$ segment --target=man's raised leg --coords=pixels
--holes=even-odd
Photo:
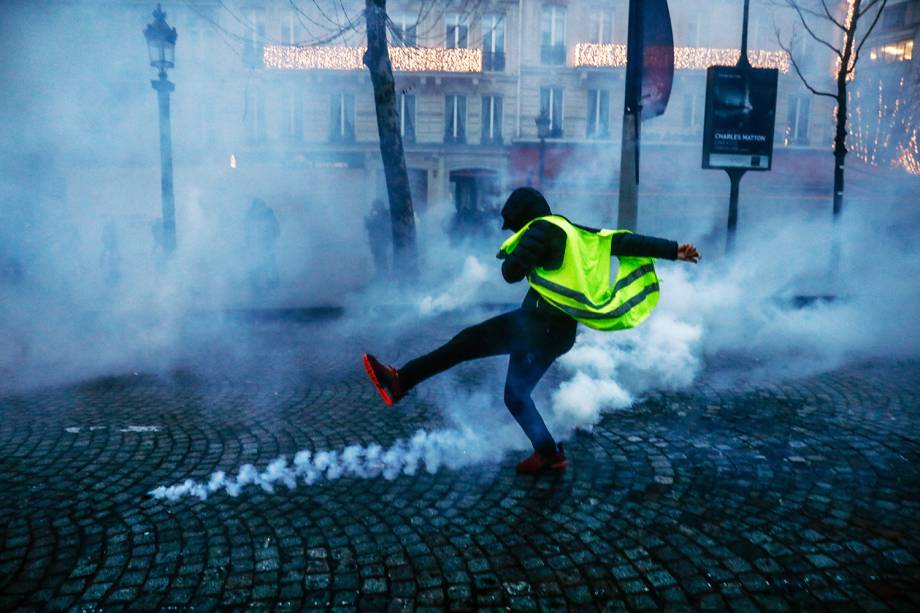
[[[463,330],[442,346],[429,353],[409,361],[402,368],[396,369],[382,364],[373,355],[365,354],[364,363],[369,376],[383,399],[389,406],[397,401],[415,385],[464,361],[498,355],[511,353],[515,338],[520,332],[522,313],[520,309],[491,318]]]

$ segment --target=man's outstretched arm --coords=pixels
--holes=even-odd
[[[679,244],[675,241],[632,233],[614,234],[611,243],[611,255],[619,256],[646,257],[687,261],[695,263],[699,260],[700,254],[692,243]]]

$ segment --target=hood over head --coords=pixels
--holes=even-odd
[[[509,229],[515,232],[520,231],[527,223],[536,218],[553,214],[544,196],[536,189],[529,187],[522,187],[514,190],[507,199],[502,210],[503,225],[501,229]]]

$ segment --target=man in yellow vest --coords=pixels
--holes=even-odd
[[[659,289],[652,258],[697,262],[701,256],[693,245],[621,231],[586,228],[554,214],[540,192],[532,188],[519,188],[513,191],[502,209],[503,228],[515,232],[499,249],[504,279],[511,284],[527,278],[530,288],[521,307],[463,330],[444,345],[397,368],[384,365],[372,355],[364,354],[365,370],[388,407],[400,399],[415,385],[464,361],[509,353],[510,357],[504,395],[506,405],[532,443],[535,452],[516,466],[519,473],[533,475],[566,469],[567,461],[562,444],[556,444],[531,399],[531,393],[554,360],[572,348],[578,322],[603,331],[631,328],[646,318],[657,303]],[[610,256],[618,257],[617,278],[610,282]]]

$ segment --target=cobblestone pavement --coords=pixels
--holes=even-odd
[[[205,500],[155,501],[146,494],[151,488],[251,463],[262,467],[273,458],[302,449],[337,449],[353,443],[389,443],[418,429],[443,426],[437,395],[451,393],[446,381],[433,380],[397,410],[384,410],[364,378],[357,355],[365,341],[328,324],[257,324],[243,351],[212,351],[210,369],[181,367],[167,375],[132,374],[0,397],[0,609],[329,608],[378,610],[423,608],[600,609],[920,609],[920,362],[870,363],[793,381],[722,385],[710,374],[682,393],[653,393],[630,410],[607,415],[592,434],[577,435],[567,446],[573,465],[563,476],[536,480],[513,474],[519,454],[507,454],[502,462],[386,480],[347,478],[270,494],[252,487],[235,499],[222,493]],[[421,340],[394,339],[384,354],[404,357],[445,338],[430,331]],[[460,369],[471,380],[502,364],[491,359]]]

